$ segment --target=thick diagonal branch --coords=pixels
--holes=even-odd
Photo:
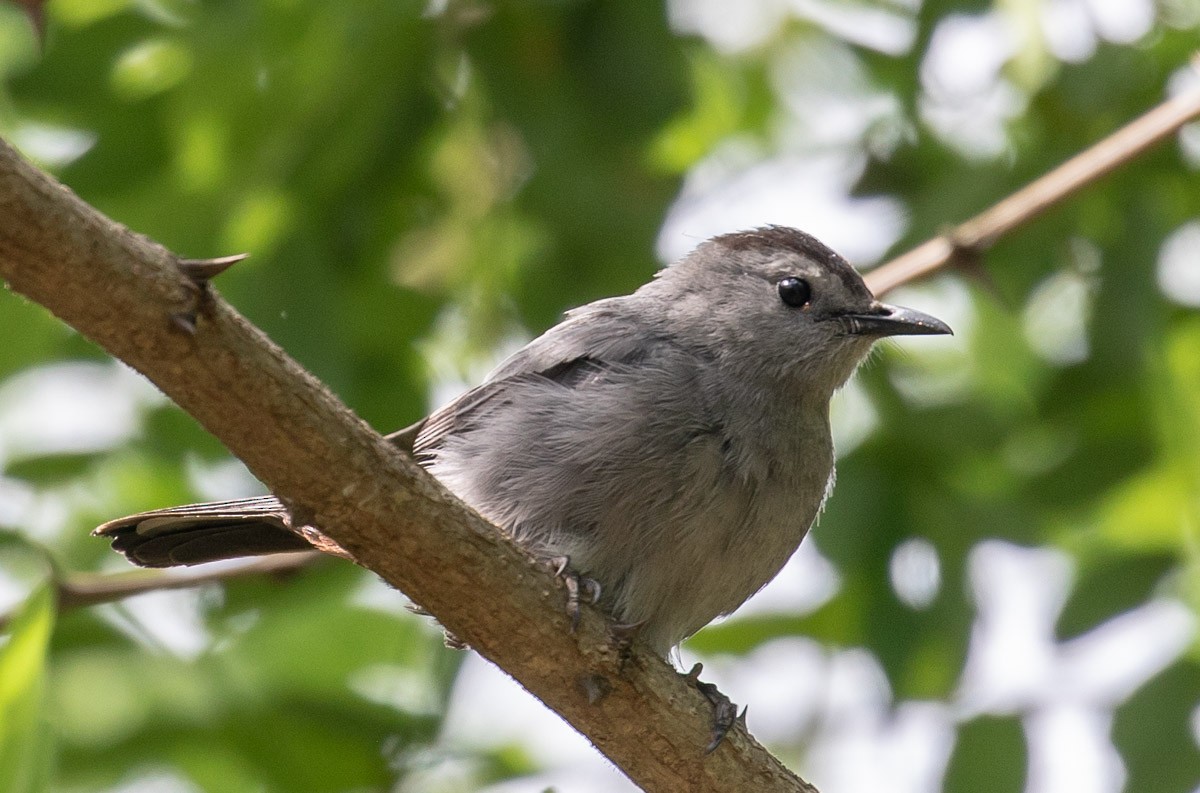
[[[16,291],[41,304],[152,381],[221,440],[294,511],[311,518],[364,565],[434,614],[446,628],[506,671],[579,730],[638,784],[649,791],[812,791],[744,732],[733,734],[712,756],[702,754],[709,739],[711,708],[703,696],[660,659],[639,651],[619,670],[597,612],[588,609],[578,634],[570,634],[563,610],[563,589],[542,569],[354,415],[324,387],[214,293],[199,302],[195,282],[183,273],[171,252],[109,220],[0,142],[0,276]],[[198,309],[194,332],[171,318]],[[609,692],[599,702],[588,702],[597,689]]]

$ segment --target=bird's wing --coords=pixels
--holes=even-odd
[[[655,343],[653,336],[629,311],[623,310],[625,298],[613,298],[594,303],[569,313],[565,320],[502,362],[482,384],[466,392],[422,421],[388,436],[389,440],[414,453],[419,460],[438,447],[447,436],[469,431],[491,408],[506,402],[514,384],[543,380],[575,390],[603,380],[614,368],[635,366]]]
[[[510,357],[480,386],[469,391],[423,421],[387,436],[390,440],[423,462],[448,435],[469,431],[489,409],[510,399],[511,384],[541,379],[568,388],[580,388],[604,378],[614,367],[633,364],[646,352],[648,335],[623,308],[623,297],[592,304],[569,314],[566,320]],[[294,526],[288,511],[274,496],[260,497],[160,509],[110,521],[94,532],[112,540],[113,546],[139,565],[155,567],[197,563],[238,556],[313,548],[349,558],[347,553],[312,526]]]
[[[568,312],[564,320],[502,362],[487,378],[487,383],[525,374],[540,374],[568,386],[580,385],[571,381],[576,361],[592,361],[596,365],[635,364],[656,341],[651,323],[632,310],[637,294],[598,301]]]

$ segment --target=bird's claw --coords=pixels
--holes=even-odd
[[[464,650],[471,649],[469,645],[455,634],[443,627],[443,643],[447,648],[455,650]],[[433,619],[436,626],[436,618],[433,614],[422,606],[414,602],[410,602],[405,605],[405,609],[412,614],[422,617],[427,617]]]
[[[443,629],[443,643],[446,648],[454,650],[463,651],[470,649],[470,647],[466,642],[450,631]]]
[[[601,585],[594,579],[580,575],[569,567],[570,559],[566,556],[560,556],[547,560],[556,577],[562,581],[567,590],[566,613],[570,620],[572,633],[576,632],[580,621],[581,613],[580,607],[581,593],[590,604],[595,604],[599,601],[601,593]]]
[[[698,661],[685,677],[713,706],[714,713],[713,718],[712,737],[704,752],[709,754],[716,750],[733,727],[739,723],[745,729],[748,706],[739,713],[736,705],[713,684],[700,681],[699,676],[704,666]]]
[[[612,645],[617,657],[619,670],[623,669],[626,663],[631,656],[633,643],[640,631],[648,621],[642,620],[634,623],[614,623],[609,625],[608,630]]]

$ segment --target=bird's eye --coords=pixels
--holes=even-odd
[[[778,289],[781,300],[788,306],[799,308],[808,304],[812,298],[811,287],[807,281],[796,277],[788,277],[778,281]]]

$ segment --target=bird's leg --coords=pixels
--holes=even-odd
[[[596,580],[580,575],[569,567],[570,559],[566,556],[559,556],[546,560],[554,573],[564,584],[567,590],[566,612],[571,622],[571,632],[577,631],[580,618],[581,591],[589,602],[594,604],[599,601],[601,593],[601,586]]]
[[[600,600],[601,586],[596,580],[579,574],[570,568],[568,556],[557,556],[545,559],[545,563],[550,569],[563,583],[567,591],[567,599],[565,611],[570,620],[572,633],[577,630],[581,616],[580,603],[585,597],[587,602],[595,604]],[[444,629],[444,641],[447,647],[453,649],[467,649],[468,645],[452,633]],[[409,604],[408,610],[421,616],[432,616],[427,610],[416,604]],[[625,642],[630,643],[640,624],[629,626],[616,626],[616,629],[627,628],[632,630]]]
[[[617,656],[619,670],[623,670],[625,664],[631,656],[633,642],[648,620],[642,620],[634,623],[614,623],[609,625],[608,630],[612,644]]]
[[[736,705],[713,684],[700,681],[699,677],[704,666],[698,661],[685,677],[712,705],[714,710],[712,738],[705,750],[705,754],[709,754],[716,750],[732,727],[740,723],[745,729],[745,719],[748,708],[744,708],[739,714]]]

